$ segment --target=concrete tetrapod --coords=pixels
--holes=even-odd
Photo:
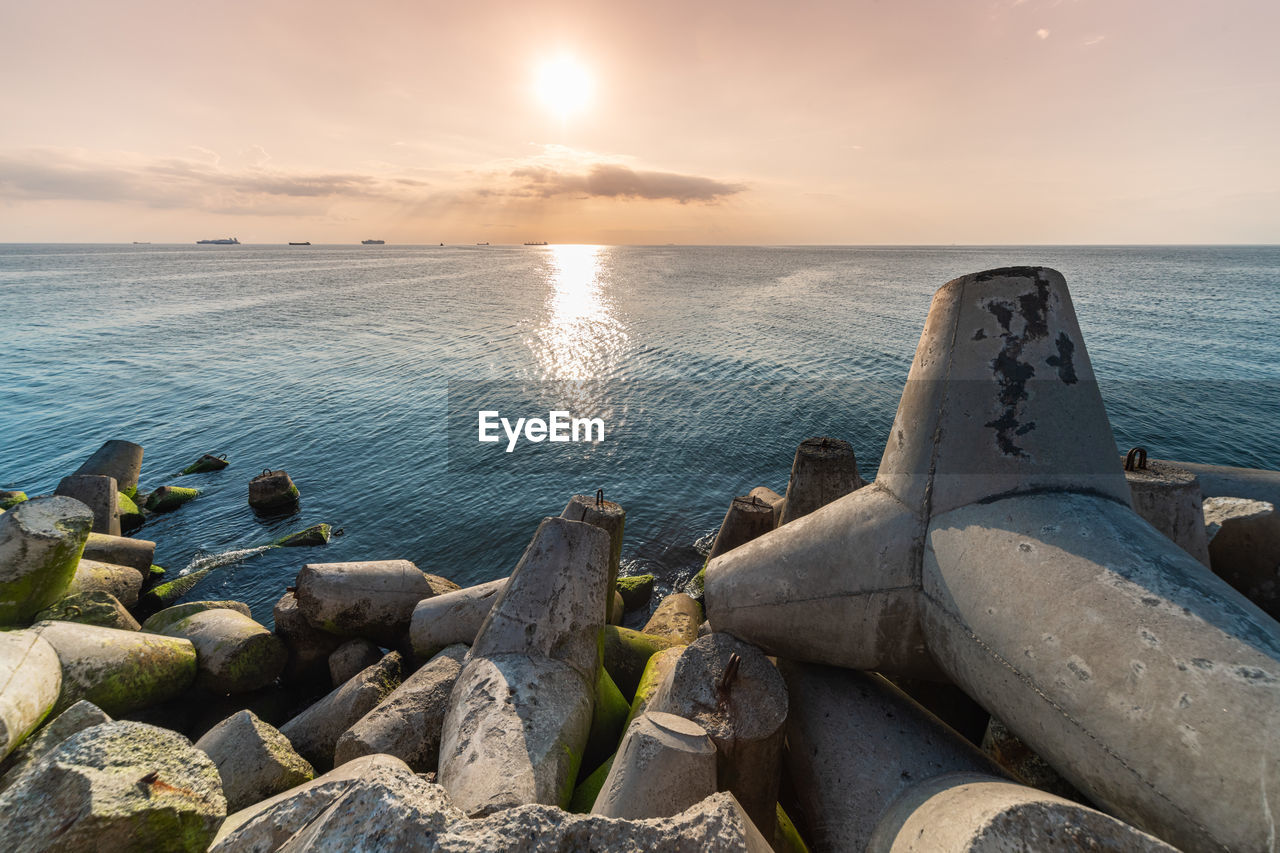
[[[188,640],[194,645],[197,656],[196,685],[217,694],[234,694],[250,692],[270,684],[281,674],[288,657],[287,649],[279,638],[253,619],[234,609],[216,607],[196,612],[165,624],[159,630],[164,635]]]
[[[336,745],[343,734],[382,702],[401,682],[402,656],[397,652],[391,652],[376,664],[367,668],[345,683],[335,689],[280,727],[280,731],[300,754],[318,769],[327,770],[333,766]]]
[[[314,779],[315,772],[311,765],[296,752],[286,737],[273,727],[259,719],[252,711],[242,710],[227,718],[204,734],[193,746],[206,753],[218,768],[229,813],[238,811]]]
[[[1115,444],[1065,284],[1058,272],[1040,268],[1012,268],[964,276],[936,293],[875,484],[717,558],[707,569],[707,601],[710,623],[784,657],[905,674],[930,653],[945,672],[1091,799],[1109,811],[1189,851],[1264,848],[1273,831],[1267,794],[1280,786],[1280,663],[1280,626],[1134,513]]]
[[[773,504],[763,501],[755,495],[734,497],[720,527],[710,552],[708,559],[712,559],[773,529],[777,525]]]
[[[88,591],[69,594],[35,615],[36,621],[52,620],[73,622],[132,631],[140,631],[140,625],[119,600],[109,592],[101,591]]]
[[[34,615],[63,596],[74,575],[93,522],[92,512],[83,504],[71,498],[51,495],[26,501],[0,515],[0,626],[26,624]]]
[[[449,581],[423,572],[407,559],[357,562],[306,564],[297,576],[295,594],[300,611],[315,628],[346,637],[360,636],[376,641],[386,646],[395,646],[408,631],[413,611],[419,601],[458,588]]]
[[[606,622],[612,617],[613,597],[619,570],[626,515],[625,509],[621,505],[603,498],[603,489],[596,496],[574,495],[562,512],[561,518],[585,522],[604,530],[610,536],[610,549],[608,583],[608,591],[606,595]]]
[[[33,631],[0,631],[0,759],[6,757],[38,726],[53,707],[61,689],[61,671],[57,655],[53,647]]]
[[[1273,617],[1280,620],[1280,515],[1271,503],[1244,498],[1213,497],[1206,500],[1204,506],[1207,527],[1213,534],[1208,549],[1214,572]]]
[[[805,439],[797,449],[791,471],[784,503],[778,517],[778,525],[786,524],[806,515],[862,487],[864,483],[858,472],[855,454],[849,442],[827,437]]]
[[[83,557],[113,564],[130,566],[142,573],[147,573],[154,562],[156,542],[121,536],[115,536],[99,533],[90,533],[86,541]]]
[[[601,649],[610,554],[610,536],[598,527],[561,518],[544,518],[481,630],[455,686],[442,728],[439,780],[462,811],[473,817],[528,802],[567,806],[589,734]]]
[[[87,592],[105,592],[111,594],[127,608],[134,608],[139,600],[143,577],[139,571],[131,567],[82,558],[79,562],[71,582],[65,591],[69,595]]]
[[[703,608],[697,601],[685,593],[673,593],[664,598],[643,628],[642,633],[671,640],[676,643],[687,645],[697,639],[698,629],[703,620]]]
[[[143,455],[142,446],[124,440],[108,440],[96,451],[75,471],[75,475],[94,475],[110,477],[115,479],[120,492],[132,498],[136,491],[140,474]]]
[[[24,741],[6,763],[7,767],[0,776],[0,792],[11,786],[32,765],[48,752],[73,735],[90,727],[112,721],[110,717],[90,702],[80,700],[41,727],[39,731]]]
[[[310,687],[331,685],[331,673],[328,663],[329,655],[344,643],[344,638],[323,631],[312,626],[301,613],[294,592],[286,592],[273,607],[274,633],[282,639],[289,653],[289,658],[282,676],[282,682]]]
[[[88,506],[93,513],[94,519],[92,530],[97,533],[119,537],[121,533],[117,486],[114,478],[94,475],[72,475],[62,479],[55,490],[55,495],[70,497]]]
[[[655,712],[641,714],[629,726],[591,813],[608,817],[638,819],[673,816],[691,807],[716,792],[716,747],[703,728],[696,723],[672,714]]]
[[[1125,469],[1125,475],[1131,490],[1132,502],[1135,512],[1146,520],[1204,565],[1210,566],[1203,508],[1203,499],[1198,480],[1194,474],[1186,469],[1168,462],[1148,461],[1142,455],[1136,458],[1133,470]]]
[[[414,653],[420,659],[428,659],[447,646],[457,643],[472,644],[498,596],[506,586],[508,579],[504,577],[487,583],[448,592],[421,600],[414,608],[410,624],[410,635]]]

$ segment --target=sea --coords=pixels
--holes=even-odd
[[[541,518],[559,513],[572,495],[602,493],[627,509],[623,574],[655,573],[660,593],[681,588],[698,569],[732,498],[762,484],[784,493],[795,448],[805,437],[830,436],[851,441],[864,479],[873,479],[933,293],[953,277],[993,267],[1044,264],[1065,274],[1120,451],[1140,444],[1157,458],[1280,469],[1280,246],[1049,246],[929,247],[52,245],[0,245],[0,488],[47,494],[106,439],[128,439],[146,447],[140,488],[192,485],[202,494],[177,512],[152,518],[137,535],[157,542],[156,561],[172,575],[218,565],[187,597],[241,599],[268,625],[274,604],[305,562],[405,559],[465,586],[504,576],[514,568]],[[247,505],[247,481],[265,469],[287,469],[302,494],[297,514],[262,520]],[[580,418],[582,441],[510,442],[499,425],[481,442],[480,412],[491,420]],[[341,531],[324,548],[259,550],[259,545],[318,521]],[[226,455],[231,465],[221,472],[182,476],[178,472],[205,452]]]

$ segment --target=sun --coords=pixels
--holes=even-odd
[[[592,89],[592,80],[589,71],[572,57],[563,56],[544,63],[539,69],[536,86],[540,99],[563,119],[569,115],[581,111],[589,102]]]

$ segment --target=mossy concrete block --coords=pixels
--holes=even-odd
[[[225,453],[216,455],[204,453],[196,461],[182,470],[179,474],[186,475],[224,470],[229,464]]]
[[[5,490],[0,492],[0,511],[6,511],[29,499],[25,492],[16,490]]]
[[[36,613],[63,597],[74,576],[87,537],[93,525],[93,516],[88,507],[73,498],[50,496],[27,501],[0,515],[0,626],[27,624]]]
[[[183,575],[179,575],[171,580],[156,584],[139,597],[139,611],[144,614],[153,614],[169,606],[190,592],[205,578],[214,571],[215,567],[208,567]]]
[[[4,772],[0,777],[0,792],[11,786],[23,773],[48,752],[73,735],[90,727],[113,721],[111,717],[91,703],[82,700],[77,702],[47,723],[18,747],[11,755]]]
[[[117,496],[121,534],[127,536],[141,528],[145,522],[145,514],[132,497],[121,492]]]
[[[295,593],[300,611],[314,628],[345,637],[364,637],[387,647],[393,646],[408,632],[413,610],[419,601],[457,588],[456,584],[423,572],[408,560],[306,564],[297,575]]]
[[[328,663],[332,687],[338,687],[368,667],[377,663],[384,656],[381,648],[371,641],[357,638],[343,643],[329,655]]]
[[[329,656],[344,642],[344,638],[314,628],[301,613],[294,592],[286,592],[273,607],[274,631],[284,642],[289,654],[289,659],[282,676],[282,681],[288,684],[308,688],[330,686],[331,675],[328,663]]]
[[[671,713],[695,721],[705,729],[718,748],[717,777],[721,788],[733,792],[762,833],[771,838],[773,834],[788,707],[788,690],[778,670],[759,649],[724,633],[714,633],[687,646],[670,673],[651,698],[647,710]]]
[[[604,631],[604,665],[625,698],[633,698],[650,657],[658,652],[679,644],[668,638],[653,635],[618,626],[605,626]]]
[[[592,720],[581,766],[582,771],[594,768],[616,751],[630,712],[629,704],[603,666],[599,670],[593,704]]]
[[[61,711],[83,698],[115,717],[174,698],[192,685],[196,675],[196,650],[189,641],[165,636],[57,621],[44,621],[32,627],[57,651],[62,671],[62,685],[55,711]]]
[[[314,547],[328,544],[331,534],[331,525],[324,523],[320,523],[282,537],[273,543],[276,547]]]
[[[68,594],[87,592],[106,592],[112,595],[128,608],[134,608],[138,603],[144,575],[132,567],[82,558],[79,562],[71,582],[67,589]]]
[[[611,771],[612,765],[616,757],[616,753],[610,756],[581,781],[575,788],[569,804],[566,808],[567,811],[578,814],[586,814],[590,813],[606,779]]]
[[[169,730],[134,722],[118,721],[93,726],[68,738],[39,760],[0,796],[0,814],[6,814],[5,842],[15,850],[114,851],[205,851],[227,812],[217,768],[204,752],[195,749],[185,737]]]
[[[55,490],[55,494],[76,499],[90,508],[94,515],[93,532],[119,536],[121,532],[116,482],[113,478],[93,475],[72,475],[62,479]]]
[[[626,513],[622,505],[603,499],[602,491],[599,497],[595,496],[577,495],[573,496],[562,512],[562,518],[588,523],[606,532],[610,536],[608,575],[608,586],[605,599],[606,611],[606,621],[612,620],[613,593],[619,572]]]
[[[362,718],[380,704],[401,682],[402,657],[398,652],[392,652],[319,700],[280,728],[299,753],[318,769],[327,770],[333,766],[335,749],[339,738]]]
[[[446,648],[405,680],[373,709],[342,734],[335,747],[334,764],[339,765],[366,755],[391,754],[403,760],[417,773],[435,772],[438,766],[443,722],[454,686],[461,671],[467,647],[458,644]]]
[[[33,630],[0,631],[0,760],[5,757],[23,742],[53,708],[60,693],[62,676],[56,650]]]
[[[93,532],[88,535],[83,553],[84,558],[131,567],[144,574],[148,572],[155,558],[156,543],[151,541],[122,536],[114,536]]]
[[[132,497],[137,488],[143,455],[143,447],[134,443],[121,440],[109,440],[90,456],[74,473],[78,475],[97,475],[111,477],[116,480],[119,491]]]
[[[146,501],[145,508],[151,512],[161,514],[172,512],[199,496],[199,489],[171,486],[162,486],[150,493]]]
[[[248,616],[236,610],[212,607],[163,625],[162,634],[188,640],[194,645],[197,656],[197,686],[216,694],[247,693],[270,684],[281,674],[288,657],[287,649],[278,637]]]
[[[716,746],[701,726],[685,718],[660,712],[646,712],[635,719],[628,728],[606,779],[592,809],[593,814],[619,818],[640,819],[673,816],[695,805],[716,792]]]
[[[633,576],[621,576],[616,579],[616,588],[623,599],[625,612],[631,612],[647,605],[654,589],[655,577],[652,573]]]
[[[166,633],[166,628],[174,623],[200,612],[213,609],[229,609],[251,618],[251,611],[247,604],[232,600],[205,600],[184,603],[165,608],[148,617],[141,625],[142,630],[153,633]]]
[[[773,848],[776,853],[811,853],[793,821],[779,803],[776,812],[776,825],[773,840]]]
[[[459,676],[445,720],[440,751],[439,780],[462,811],[472,817],[530,803],[568,806],[591,724],[593,688],[572,665],[552,658],[522,654],[502,654],[471,658]],[[591,610],[596,619],[603,619],[603,607]]]
[[[196,741],[195,747],[207,753],[218,768],[229,813],[239,811],[311,780],[316,776],[313,767],[295,751],[286,737],[249,710],[243,710],[220,722]]]
[[[642,633],[669,639],[678,644],[688,644],[697,639],[699,626],[703,621],[703,608],[695,599],[684,593],[675,593],[664,598],[643,628]]]
[[[442,593],[422,600],[414,608],[410,625],[410,637],[415,655],[420,659],[428,659],[442,649],[455,643],[472,644],[498,596],[506,586],[508,578],[501,578],[484,584]]]
[[[140,625],[119,600],[109,592],[101,591],[77,592],[65,597],[35,615],[38,621],[48,620],[73,622],[132,631],[140,631]]]
[[[398,759],[387,755],[375,755],[351,761],[305,784],[228,816],[210,848],[210,853],[242,853],[246,851],[373,851],[440,851],[435,842],[447,827],[464,818],[440,787],[424,780]]]
[[[282,514],[296,511],[299,501],[299,491],[285,470],[276,471],[264,470],[261,474],[256,476],[248,484],[248,502],[255,512],[265,515]]]
[[[626,723],[628,726],[632,720],[646,709],[653,695],[661,684],[667,679],[686,647],[684,644],[664,649],[653,654],[648,660],[632,699]]]

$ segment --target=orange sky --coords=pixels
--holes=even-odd
[[[353,242],[372,235],[394,242],[813,243],[842,244],[1280,242],[1280,3],[1271,0],[866,0],[779,2],[367,2],[78,2],[6,3],[0,22],[0,241],[187,241],[234,234],[244,242]],[[568,54],[592,72],[594,93],[584,110],[561,120],[533,91],[541,63]]]

